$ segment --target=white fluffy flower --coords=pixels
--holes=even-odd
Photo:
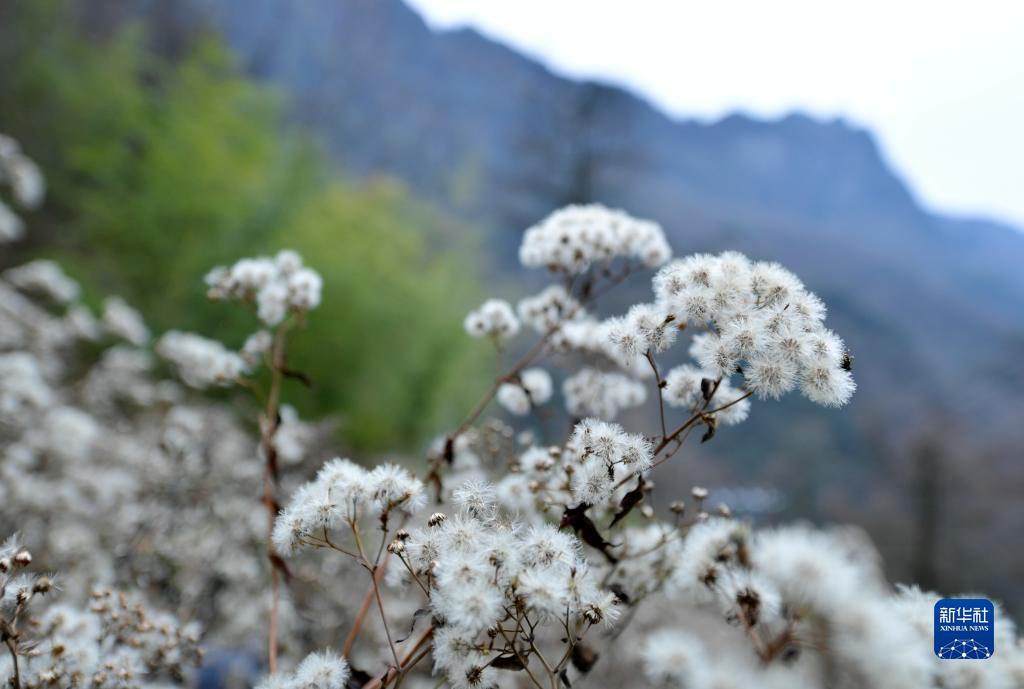
[[[553,385],[550,376],[545,370],[538,368],[531,368],[521,372],[516,382],[503,383],[499,387],[495,396],[500,405],[511,413],[520,416],[527,414],[531,408],[545,403],[551,398]]]
[[[157,354],[174,364],[185,383],[196,388],[203,388],[213,385],[229,386],[241,375],[247,372],[248,368],[242,356],[225,348],[221,343],[195,334],[175,331],[170,331],[162,336],[156,346]]]
[[[776,398],[798,387],[809,400],[828,406],[840,406],[848,401],[855,388],[841,340],[824,327],[825,307],[792,273],[775,263],[753,262],[733,251],[717,256],[699,254],[672,262],[660,270],[652,282],[658,306],[679,321],[709,327],[709,331],[693,337],[690,353],[712,378],[727,380],[736,373],[743,376],[745,390],[764,398]],[[637,347],[630,338],[642,340],[639,327],[614,330],[624,351]],[[681,391],[690,384],[678,376],[673,381]],[[689,392],[672,396],[682,400]]]
[[[572,480],[572,496],[578,502],[597,503],[610,496],[616,485],[624,480],[649,469],[653,460],[652,445],[642,435],[626,433],[619,425],[588,417],[575,426],[567,448],[578,458]]]
[[[682,689],[704,689],[710,686],[711,677],[708,671],[707,652],[703,644],[697,636],[682,630],[660,630],[647,637],[641,650],[644,673],[650,682],[656,686],[675,687]]]
[[[647,267],[658,267],[671,257],[671,252],[660,226],[650,221],[636,219],[621,211],[609,209],[598,204],[568,206],[555,212],[536,225],[526,230],[519,252],[521,264],[528,267],[542,267],[574,274],[584,272],[595,262],[610,262],[617,258],[632,259]]]
[[[266,676],[257,685],[257,689],[344,689],[350,675],[349,665],[345,658],[330,651],[326,650],[309,654],[298,666],[293,673],[280,673]]]
[[[224,300],[232,299],[255,302],[257,306],[257,315],[267,325],[278,325],[290,312],[304,312],[316,308],[321,301],[322,279],[317,272],[304,265],[299,254],[291,250],[283,250],[274,257],[242,258],[229,267],[217,266],[207,274],[208,295],[211,299]]]
[[[290,554],[311,539],[322,539],[324,530],[329,531],[347,522],[354,523],[370,511],[378,517],[393,510],[414,514],[426,504],[424,485],[403,468],[392,464],[379,465],[370,472],[348,459],[335,458],[322,466],[315,479],[299,487],[276,519],[272,537],[276,549],[283,554]]]
[[[310,310],[319,306],[321,300],[322,278],[318,273],[307,267],[302,267],[287,276],[288,296],[288,303],[294,308],[301,310]]]
[[[426,497],[423,484],[420,480],[414,477],[405,469],[393,464],[384,464],[376,467],[369,474],[368,479],[369,489],[373,497],[376,509],[381,513],[395,508],[399,508],[406,513],[413,514],[420,510],[426,503]]]
[[[43,294],[57,303],[66,304],[74,301],[79,297],[80,289],[78,283],[68,277],[54,261],[39,259],[3,272],[3,277],[10,283],[24,291],[31,291]]]
[[[591,416],[609,420],[614,419],[620,411],[641,405],[646,399],[646,388],[639,382],[621,373],[608,372],[586,367],[564,381],[562,390],[568,413],[578,417]]]
[[[24,222],[10,209],[11,208],[0,199],[0,243],[12,242],[21,239],[24,235]]]
[[[529,326],[539,333],[544,333],[566,321],[577,320],[585,317],[586,313],[578,301],[561,285],[551,285],[536,295],[521,299],[516,307],[521,321]]]
[[[467,315],[464,324],[466,332],[473,337],[490,337],[499,341],[508,339],[515,336],[519,332],[520,324],[508,302],[497,299],[488,299],[479,308],[472,311]]]
[[[123,300],[117,297],[110,297],[105,300],[102,315],[102,322],[111,333],[137,346],[142,346],[149,341],[150,333],[141,315]]]
[[[309,654],[300,664],[294,674],[293,680],[289,685],[295,689],[344,689],[350,673],[348,664],[344,657],[335,654],[329,651]]]

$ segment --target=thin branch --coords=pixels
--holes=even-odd
[[[664,398],[663,381],[661,377],[656,363],[650,350],[646,351],[645,356],[650,365],[655,377],[656,388],[658,393],[659,411],[662,440],[667,435],[664,402]]]
[[[434,632],[434,627],[430,625],[421,635],[409,650],[403,655],[402,664],[407,663],[413,658],[423,645],[430,643]],[[401,670],[402,665],[397,668],[393,667],[388,669],[383,678],[379,676],[364,684],[362,689],[381,689],[392,681],[398,675]]]
[[[357,523],[354,521],[350,523],[357,548],[362,559],[370,572],[373,593],[376,600],[389,648],[391,652],[395,665],[396,669],[400,669],[401,665],[390,631],[379,588],[378,573],[381,569],[378,564],[370,565],[366,557],[360,536]]]
[[[20,674],[18,659],[15,645],[11,638],[4,639],[11,656],[13,665],[13,685],[14,689],[21,689]]]
[[[538,689],[544,689],[543,685],[535,677],[528,667],[526,658],[524,658],[516,647],[514,640],[509,638],[505,630],[499,627],[498,631],[508,644],[508,647],[522,666],[530,679]]]
[[[288,319],[279,326],[274,336],[271,354],[271,383],[260,425],[265,461],[263,483],[263,502],[266,508],[268,521],[267,540],[267,554],[271,569],[271,608],[268,629],[268,658],[270,672],[274,674],[277,670],[279,613],[280,601],[280,576],[277,557],[273,544],[272,537],[277,508],[275,493],[277,467],[276,450],[272,442],[279,426],[280,389],[283,377],[286,335],[292,320]]]
[[[508,382],[516,376],[538,356],[554,334],[558,332],[564,322],[572,318],[577,311],[573,310],[563,315],[560,321],[548,329],[536,343],[503,375],[499,375],[488,390],[455,430],[446,436],[446,443],[451,443],[469,428],[479,417],[496,394],[498,389],[502,383]],[[610,276],[609,282],[604,290],[581,297],[579,301],[581,307],[606,293],[626,279],[631,274],[628,265],[621,274]]]

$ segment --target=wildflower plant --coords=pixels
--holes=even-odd
[[[171,685],[184,683],[190,670],[201,662],[198,625],[181,623],[166,613],[149,609],[146,604],[125,593],[102,588],[91,591],[89,603],[85,610],[69,605],[47,605],[44,601],[59,591],[53,576],[27,573],[33,557],[13,535],[0,546],[0,638],[8,654],[0,657],[0,676],[7,678],[12,689],[40,689],[48,687],[93,687],[97,689],[135,689],[161,682]]]
[[[653,504],[655,467],[668,466],[695,431],[705,443],[740,426],[761,405],[793,392],[826,407],[843,407],[855,391],[851,354],[826,324],[824,304],[788,270],[731,252],[675,259],[659,225],[595,205],[565,207],[525,232],[520,251],[522,265],[548,271],[552,284],[516,303],[491,299],[466,316],[465,331],[494,347],[499,371],[461,422],[431,443],[423,462],[393,457],[373,468],[342,457],[323,461],[321,433],[281,399],[284,378],[307,379],[288,365],[288,337],[319,305],[322,278],[292,251],[242,260],[209,272],[208,296],[251,308],[259,325],[240,347],[176,330],[157,337],[153,349],[187,386],[161,377],[149,347],[153,339],[142,317],[121,300],[108,300],[99,318],[78,301],[79,288],[52,263],[38,262],[0,273],[0,512],[72,571],[69,582],[133,579],[184,618],[202,617],[209,638],[224,646],[265,637],[268,670],[260,689],[425,687],[570,689],[575,686],[892,688],[1024,687],[1024,654],[1010,620],[1000,609],[996,655],[967,669],[931,655],[930,614],[937,595],[885,583],[875,552],[858,531],[795,526],[761,529],[736,518],[702,486]],[[161,615],[142,593],[79,595],[89,614],[68,607],[36,617],[30,641],[23,623],[53,580],[25,578],[28,553],[11,541],[0,550],[0,621],[9,656],[0,667],[15,689],[60,686],[133,687],[180,680],[185,660],[195,660],[196,630]],[[626,280],[651,274],[651,300],[602,316],[603,296]],[[202,389],[232,387],[257,400],[253,434],[230,403],[203,400]],[[550,433],[557,404],[571,420],[564,435]],[[672,349],[689,351],[691,361],[668,367]],[[83,342],[100,352],[92,363],[78,355]],[[55,490],[67,508],[53,510]]]

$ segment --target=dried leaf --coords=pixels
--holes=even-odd
[[[285,367],[281,367],[281,372],[285,377],[299,380],[305,387],[310,388],[312,387],[312,379],[306,374],[300,371]]]
[[[346,685],[346,689],[361,689],[362,687],[373,679],[368,673],[360,669],[350,666],[350,674]]]
[[[525,669],[525,666],[518,656],[513,654],[511,655],[501,655],[497,656],[490,662],[490,666],[497,669],[513,671],[521,671]]]
[[[609,589],[623,604],[628,605],[630,604],[631,600],[630,596],[625,591],[620,583],[615,582],[610,585]]]
[[[559,528],[570,526],[583,542],[601,552],[610,563],[614,564],[618,562],[617,558],[609,552],[608,548],[612,545],[603,538],[594,523],[586,514],[586,510],[590,508],[589,503],[582,503],[575,507],[566,507]]]
[[[408,634],[404,637],[396,640],[396,643],[401,643],[411,637],[415,629],[416,623],[421,617],[430,613],[430,609],[422,608],[416,610],[413,615],[412,621],[409,630]]]
[[[272,566],[280,571],[285,577],[286,583],[291,581],[292,575],[288,566],[284,559],[275,553],[271,553],[269,556]]]
[[[592,647],[580,641],[572,648],[571,659],[573,666],[582,673],[585,674],[589,672],[600,657],[598,653],[594,651]]]
[[[705,402],[709,401],[714,393],[715,383],[712,379],[702,377],[700,387],[702,396]]]
[[[620,502],[619,509],[609,526],[610,529],[623,519],[642,501],[645,491],[645,481],[643,475],[638,475],[638,483],[636,487],[624,495]]]

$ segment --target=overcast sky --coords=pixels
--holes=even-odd
[[[841,115],[876,132],[886,154],[929,207],[960,213],[978,213],[1024,223],[1024,0],[861,0],[841,3],[829,0],[618,0],[408,0],[436,29],[469,25],[546,63],[557,72],[577,77],[595,77],[624,85],[677,116],[713,119],[736,110],[772,118],[796,109],[827,117]]]

